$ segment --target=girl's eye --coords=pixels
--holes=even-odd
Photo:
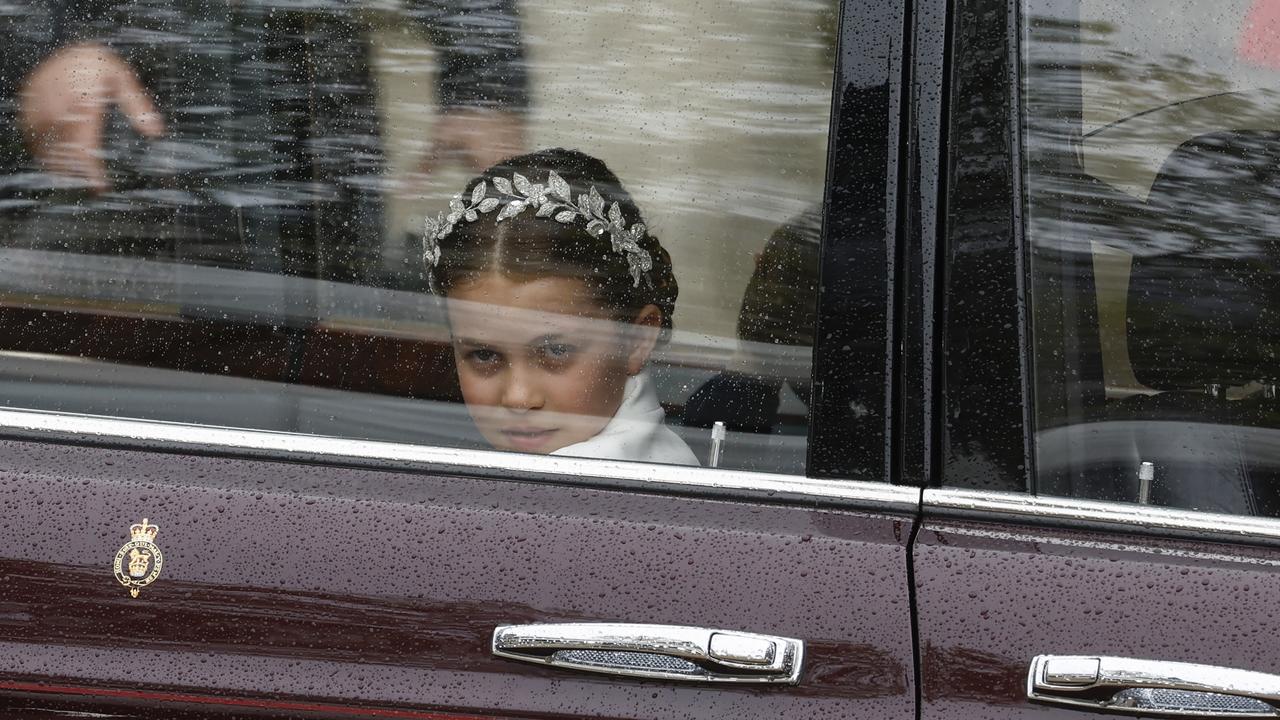
[[[465,356],[469,363],[483,365],[496,363],[500,358],[500,354],[493,350],[480,348],[472,350],[467,352]]]
[[[551,370],[559,370],[572,365],[577,348],[573,345],[562,343],[545,343],[538,348],[537,359],[544,368]]]
[[[566,358],[573,354],[575,350],[574,346],[562,343],[547,344],[544,349],[546,354],[551,358],[560,359]]]

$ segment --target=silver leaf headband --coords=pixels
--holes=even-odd
[[[532,183],[519,173],[514,173],[511,179],[496,177],[492,178],[493,188],[500,197],[488,197],[489,186],[487,181],[481,181],[473,189],[467,203],[459,193],[450,200],[450,211],[424,220],[424,261],[431,269],[438,265],[441,253],[439,242],[448,235],[459,221],[475,222],[481,214],[487,214],[502,206],[494,221],[499,222],[516,216],[531,207],[536,209],[536,218],[552,218],[561,224],[570,224],[580,219],[586,221],[585,230],[596,238],[609,233],[613,251],[624,254],[635,286],[639,286],[642,277],[652,285],[652,280],[647,274],[652,268],[652,257],[639,245],[647,231],[646,225],[638,222],[627,228],[618,202],[608,204],[594,186],[574,200],[569,184],[554,171],[549,171],[546,185]]]

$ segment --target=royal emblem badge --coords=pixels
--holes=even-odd
[[[160,550],[153,542],[159,526],[151,525],[145,517],[141,523],[130,526],[131,540],[120,548],[115,557],[114,570],[117,580],[128,589],[132,597],[137,597],[141,589],[155,581],[161,572],[163,561],[163,556]]]

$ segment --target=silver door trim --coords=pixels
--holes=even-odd
[[[1135,529],[1189,533],[1227,539],[1257,539],[1280,540],[1280,519],[1222,514],[1136,504],[1055,497],[1037,496],[1021,493],[938,488],[923,490],[923,508],[925,513],[960,514],[967,516],[993,515],[1023,521],[1031,519],[1057,524],[1080,523],[1115,526],[1121,529]]]
[[[405,471],[409,470],[519,481],[542,481],[593,486],[621,485],[656,491],[706,492],[783,502],[813,502],[914,515],[919,509],[920,489],[867,481],[822,479],[800,476],[632,462],[450,448],[324,436],[16,409],[0,409],[0,438],[97,444],[146,450],[181,450],[274,460],[301,461]]]

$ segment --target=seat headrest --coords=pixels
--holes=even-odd
[[[1148,213],[1132,225],[1134,254],[1128,293],[1127,331],[1131,363],[1138,381],[1157,390],[1202,389],[1208,384],[1241,385],[1252,381],[1280,379],[1280,131],[1217,131],[1182,143],[1165,161],[1148,197]]]

